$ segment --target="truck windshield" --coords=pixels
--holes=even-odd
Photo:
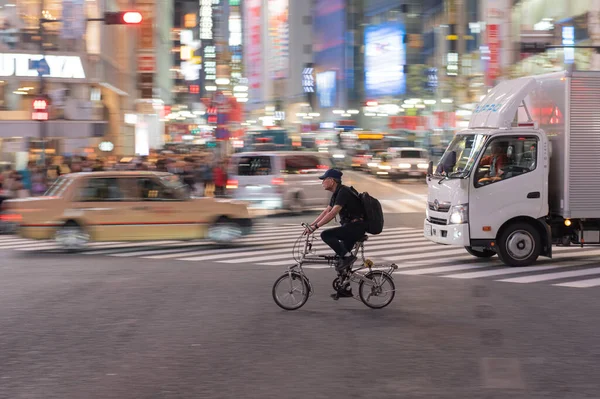
[[[489,135],[479,134],[457,134],[454,138],[443,155],[436,169],[435,174],[450,177],[460,178],[465,177],[469,174]]]

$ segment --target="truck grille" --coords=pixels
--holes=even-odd
[[[428,219],[430,223],[438,225],[447,225],[447,220],[442,218],[429,217],[429,219]]]
[[[440,203],[437,212],[448,212],[450,208],[450,204],[446,203]],[[436,211],[434,205],[434,203],[430,202],[428,202],[428,206],[430,210]]]

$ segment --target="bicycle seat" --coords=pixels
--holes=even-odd
[[[368,240],[368,236],[366,235],[364,235],[364,236],[360,238],[357,242],[364,242]]]

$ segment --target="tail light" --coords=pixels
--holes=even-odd
[[[229,189],[237,189],[238,187],[238,182],[237,180],[229,179],[226,183],[226,188]]]
[[[317,166],[317,169],[322,170],[326,170],[330,168],[326,165],[321,165],[321,164]]]
[[[22,221],[22,215],[20,214],[6,213],[8,214],[4,214],[0,215],[0,221],[8,223],[17,223]]]

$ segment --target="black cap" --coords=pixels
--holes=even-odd
[[[328,169],[323,175],[318,178],[322,180],[323,180],[330,177],[339,180],[341,180],[343,173],[340,171],[336,169]]]

